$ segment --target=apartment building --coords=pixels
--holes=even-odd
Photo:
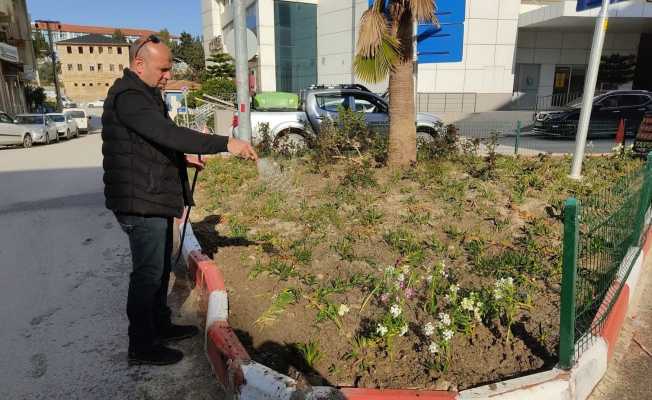
[[[576,0],[467,0],[464,30],[463,58],[460,62],[433,64],[420,64],[418,68],[418,107],[421,111],[463,113],[531,106],[543,99],[569,95],[582,90],[597,10],[575,12]],[[257,76],[257,90],[283,90],[296,91],[309,84],[361,83],[352,71],[361,14],[368,8],[368,0],[245,0],[247,5],[246,20],[249,36],[255,37],[255,54],[250,61],[250,70]],[[631,0],[611,6],[609,28],[606,38],[604,54],[636,55],[638,60],[637,78],[622,87],[652,90],[650,72],[652,64],[652,2],[645,0]],[[206,54],[219,47],[234,55],[234,49],[229,47],[229,37],[233,35],[233,19],[232,0],[202,0],[203,35]],[[377,85],[369,85],[373,91],[383,92],[387,82]]]
[[[105,98],[109,88],[117,78],[122,76],[124,68],[129,66],[129,44],[115,40],[107,36],[96,34],[92,34],[71,39],[56,42],[57,51],[61,67],[61,82],[66,95],[74,101],[79,102],[87,102]]]
[[[73,39],[91,34],[103,35],[109,37],[111,37],[116,30],[119,30],[126,38],[130,42],[132,42],[143,36],[148,36],[152,34],[157,34],[158,32],[152,30],[132,28],[92,26],[62,23],[61,23],[56,26],[52,25],[52,37],[54,42],[65,40]],[[46,27],[37,26],[37,23],[32,23],[32,31],[35,33],[40,30],[47,40],[47,31]],[[171,40],[178,40],[178,36],[171,36]]]
[[[31,80],[35,78],[35,57],[31,37],[31,33],[28,14],[25,0],[0,0],[0,110],[13,114],[27,111],[24,96],[24,87]]]

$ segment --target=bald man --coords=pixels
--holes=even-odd
[[[188,178],[184,153],[209,154],[227,151],[235,155],[254,160],[258,156],[249,144],[231,137],[204,134],[178,126],[169,118],[161,92],[171,78],[172,56],[168,47],[155,35],[136,41],[130,48],[130,66],[109,90],[105,103],[102,118],[103,159],[106,207],[114,212],[118,222],[129,238],[133,267],[130,277],[127,306],[129,344],[128,359],[130,365],[139,364],[167,365],[178,362],[184,357],[180,351],[166,346],[170,342],[194,336],[198,333],[197,327],[176,325],[171,322],[171,312],[167,304],[167,294],[171,265],[173,217],[181,217],[184,207],[193,204]]]

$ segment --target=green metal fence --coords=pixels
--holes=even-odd
[[[640,247],[646,217],[652,198],[652,153],[643,168],[622,178],[615,184],[585,198],[571,198],[566,201],[564,216],[563,266],[560,323],[560,367],[568,369],[598,336],[632,268]]]

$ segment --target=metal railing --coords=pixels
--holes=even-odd
[[[560,367],[568,370],[599,335],[637,258],[644,232],[646,216],[652,200],[652,155],[649,155],[645,167],[623,177],[612,186],[582,199],[569,198],[565,203],[564,216],[563,267],[560,319]]]

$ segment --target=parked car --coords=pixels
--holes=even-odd
[[[87,103],[87,107],[90,108],[102,108],[104,105],[104,99],[101,99]]]
[[[30,148],[32,146],[34,138],[34,134],[24,127],[17,124],[15,119],[14,119],[4,112],[0,112],[0,145],[21,145],[26,148]]]
[[[593,137],[598,136],[615,136],[620,119],[624,121],[626,136],[635,136],[637,131],[646,112],[652,111],[652,92],[631,90],[629,91],[613,91],[597,96],[593,99],[593,105],[589,127],[589,135]],[[538,112],[534,116],[533,132],[545,135],[569,137],[574,138],[576,134],[581,107],[582,99],[578,99],[560,110]]]
[[[87,115],[85,110],[81,108],[72,108],[64,110],[63,114],[71,117],[75,123],[77,127],[79,133],[87,134],[88,130],[89,121],[91,117]]]
[[[36,143],[41,143],[48,144],[52,141],[58,141],[59,139],[55,122],[46,114],[20,114],[16,116],[16,123],[28,131],[32,137],[32,141]]]
[[[60,137],[62,136],[69,140],[74,137],[79,137],[78,129],[77,125],[73,118],[69,114],[59,113],[50,113],[46,115],[48,115],[54,122],[57,128],[58,136]]]
[[[278,110],[264,110],[251,110],[252,140],[255,144],[259,138],[259,130],[264,124],[268,124],[270,137],[276,145],[281,140],[300,147],[308,144],[307,135],[319,134],[322,121],[326,118],[334,120],[338,119],[338,111],[340,106],[364,113],[365,119],[369,128],[379,134],[389,134],[389,108],[387,102],[381,97],[371,92],[360,85],[339,85],[330,87],[318,86],[313,86],[301,92],[298,109]],[[437,116],[426,113],[416,113],[417,137],[422,140],[431,140],[443,131],[443,123]],[[235,125],[233,134],[238,129]]]

